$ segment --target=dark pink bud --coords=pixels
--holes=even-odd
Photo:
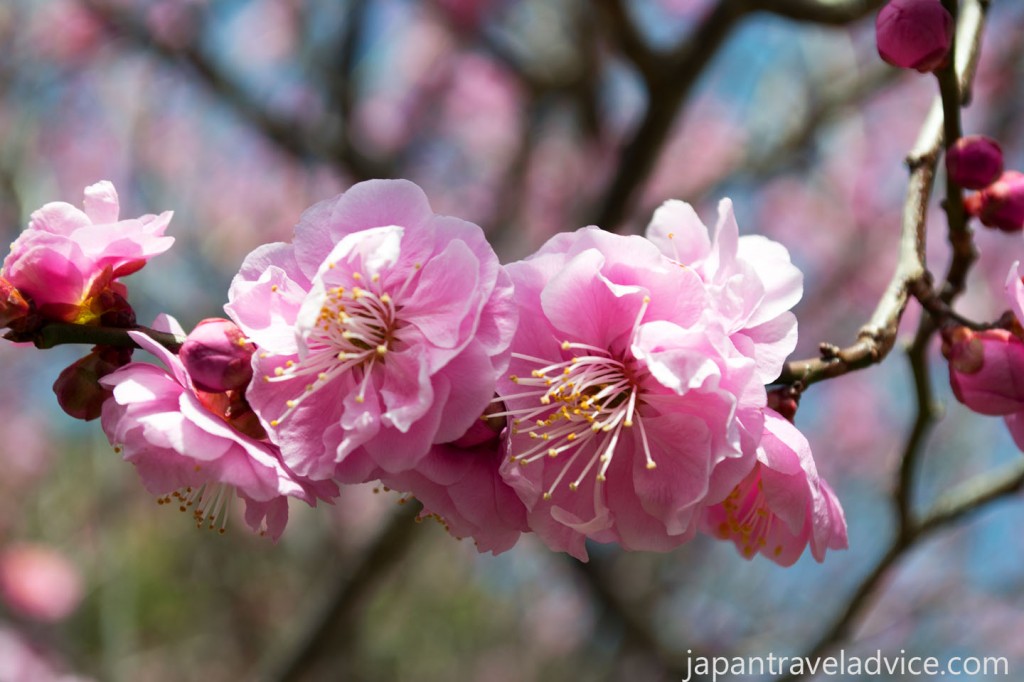
[[[244,388],[252,378],[251,358],[255,348],[233,322],[220,318],[209,318],[201,321],[189,335],[179,351],[179,356],[197,388],[210,393]]]
[[[876,21],[876,35],[878,51],[883,60],[897,67],[913,69],[923,73],[933,71],[944,64],[950,48],[954,26],[951,14],[944,8],[939,0],[893,0],[879,11]]]
[[[0,328],[7,327],[13,322],[26,316],[30,310],[30,306],[15,286],[5,279],[0,276]]]
[[[1005,171],[999,180],[965,200],[965,208],[970,215],[977,216],[983,225],[1006,232],[1015,232],[1024,229],[1024,174],[1016,171]]]
[[[988,415],[1006,415],[1024,410],[1024,341],[1007,330],[999,329],[973,331],[965,327],[943,329],[943,355],[949,360],[950,384],[957,399],[973,411]]]
[[[792,387],[784,387],[767,392],[767,406],[778,413],[787,420],[792,423],[799,405],[800,392]]]
[[[75,418],[87,421],[95,419],[100,416],[103,402],[112,395],[111,391],[99,383],[99,379],[111,373],[131,361],[132,348],[97,347],[87,355],[63,370],[53,385],[53,389],[61,408],[69,415]]]
[[[946,161],[947,172],[952,180],[962,187],[970,189],[982,189],[997,181],[1003,172],[1003,155],[999,144],[991,138],[980,135],[961,137],[947,152]]]

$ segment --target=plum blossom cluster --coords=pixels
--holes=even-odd
[[[552,549],[586,560],[588,539],[633,550],[668,551],[701,534],[733,542],[744,557],[762,555],[784,566],[794,563],[808,546],[815,560],[847,544],[842,506],[816,468],[807,440],[791,422],[795,404],[769,402],[767,390],[796,344],[796,317],[789,311],[802,295],[802,277],[781,245],[759,236],[740,236],[730,201],[722,200],[715,226],[710,231],[686,202],[669,201],[655,212],[645,236],[621,236],[590,227],[557,235],[524,260],[502,266],[478,225],[434,213],[424,193],[410,181],[366,181],[305,211],[290,242],[262,245],[248,255],[230,286],[225,319],[203,320],[189,335],[170,317],[162,316],[149,328],[136,326],[122,278],[171,245],[162,234],[170,215],[118,222],[117,198],[108,182],[87,189],[85,211],[54,203],[38,211],[4,263],[1,317],[12,339],[37,341],[55,325],[92,325],[119,332],[123,344],[99,348],[58,383],[66,410],[83,419],[97,416],[114,449],[135,466],[145,486],[161,502],[191,513],[197,524],[224,531],[234,496],[244,500],[248,525],[277,538],[286,526],[289,497],[311,505],[336,498],[340,485],[375,481],[422,502],[423,515],[438,519],[455,536],[472,538],[480,551],[505,552],[525,533],[534,533]],[[149,351],[162,365],[130,361],[131,346]]]

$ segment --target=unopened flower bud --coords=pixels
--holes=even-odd
[[[967,189],[982,189],[997,181],[1003,173],[1003,154],[998,142],[986,136],[975,135],[960,138],[948,151],[946,158],[946,168],[950,178],[957,184]]]
[[[973,331],[965,327],[956,327],[943,330],[943,355],[949,360],[950,383],[956,398],[973,411],[988,415],[1006,415],[1024,410],[1024,342],[1009,331],[1001,329]]]
[[[105,290],[98,297],[97,306],[100,311],[100,323],[104,326],[122,328],[133,328],[136,323],[136,315],[128,301],[119,293],[109,290]]]
[[[61,408],[69,415],[75,418],[87,421],[100,417],[103,402],[111,396],[111,391],[100,384],[98,380],[130,362],[133,349],[97,346],[87,355],[63,370],[53,385],[53,389]]]
[[[204,391],[217,392],[244,388],[252,378],[251,358],[255,348],[246,339],[239,327],[229,320],[218,318],[209,318],[201,321],[189,335],[179,351],[179,356],[197,388]]]
[[[800,392],[792,387],[788,386],[767,392],[767,407],[774,410],[787,420],[792,423],[799,405]]]
[[[8,327],[12,322],[26,316],[30,310],[30,306],[15,286],[1,276],[0,279],[0,328]]]
[[[939,0],[893,0],[879,11],[876,21],[876,35],[878,52],[884,61],[897,67],[913,69],[923,73],[936,70],[945,63],[950,47],[954,28],[951,14],[944,8]]]
[[[1016,171],[1006,171],[998,180],[981,191],[965,199],[965,208],[969,214],[978,217],[983,225],[1006,232],[1015,232],[1024,229],[1024,174]]]

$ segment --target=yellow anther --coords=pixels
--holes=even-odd
[[[376,347],[376,351],[379,355],[383,356],[387,353],[388,349],[386,345],[379,345]]]

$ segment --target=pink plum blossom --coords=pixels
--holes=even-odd
[[[722,539],[732,540],[743,556],[750,560],[757,552],[783,566],[793,565],[809,544],[814,558],[821,563],[827,550],[845,549],[848,545],[845,517],[840,503],[824,479],[819,478],[808,442],[798,429],[781,415],[769,408],[765,415],[764,432],[757,450],[757,464],[725,500],[706,509],[702,523],[702,530]]]
[[[24,616],[40,622],[58,622],[69,616],[77,607],[83,596],[82,578],[76,566],[60,552],[46,545],[34,544],[14,544],[5,548],[0,554],[0,595],[9,608]]]
[[[435,443],[451,442],[464,434],[485,409],[493,395],[496,374],[504,370],[515,322],[510,283],[478,225],[433,213],[424,193],[412,182],[379,180],[359,183],[341,195],[308,208],[297,225],[293,242],[266,245],[249,254],[231,286],[227,311],[259,350],[254,357],[255,378],[247,395],[291,469],[316,481],[336,477],[343,482],[371,481],[377,469],[393,474],[414,468]]]
[[[394,474],[379,469],[373,473],[386,487],[415,496],[424,506],[421,516],[437,519],[455,538],[471,537],[478,551],[498,554],[513,547],[523,532],[527,532],[526,509],[514,491],[499,474],[499,467],[504,456],[498,434],[482,421],[478,421],[464,436],[452,443],[434,445],[413,469]]]
[[[135,466],[147,490],[168,505],[174,499],[182,511],[191,511],[198,525],[224,530],[233,491],[246,501],[245,520],[253,529],[277,539],[283,530],[288,516],[287,497],[296,497],[314,506],[317,497],[328,500],[338,492],[330,482],[312,484],[297,477],[282,464],[278,450],[271,444],[235,427],[228,394],[211,394],[198,390],[179,358],[141,332],[128,332],[134,341],[162,361],[167,369],[144,363],[131,363],[100,380],[114,395],[103,404],[101,423],[112,446]],[[182,334],[176,322],[166,317],[165,329]]]
[[[509,456],[500,471],[528,507],[530,527],[551,547],[585,560],[584,538],[619,543],[627,549],[667,550],[692,538],[703,506],[722,501],[752,469],[766,401],[764,383],[776,377],[796,338],[795,319],[787,310],[801,295],[801,278],[783,247],[760,237],[740,240],[729,202],[723,202],[713,240],[687,204],[672,201],[656,213],[647,238],[616,236],[591,227],[555,236],[531,258],[506,266],[514,282],[521,322],[512,346],[511,375],[499,382],[499,393],[513,422],[508,441]]]
[[[1018,232],[1024,229],[1024,173],[1010,170],[1003,173],[997,181],[980,191],[968,197],[965,201],[965,207],[970,215],[977,216],[983,225],[1006,232]]]
[[[103,181],[85,188],[84,211],[64,202],[51,202],[31,214],[28,228],[15,240],[3,264],[2,276],[36,307],[40,314],[47,318],[82,324],[94,323],[106,311],[104,302],[114,302],[126,294],[125,287],[117,279],[142,269],[148,259],[167,250],[175,240],[162,236],[171,218],[171,212],[119,221],[119,203],[116,191],[110,181]]]
[[[1004,416],[1024,409],[1024,341],[1010,331],[1003,329],[973,331],[965,327],[955,327],[943,330],[943,352],[949,362],[950,381],[954,394],[958,400],[972,410],[982,414]]]

